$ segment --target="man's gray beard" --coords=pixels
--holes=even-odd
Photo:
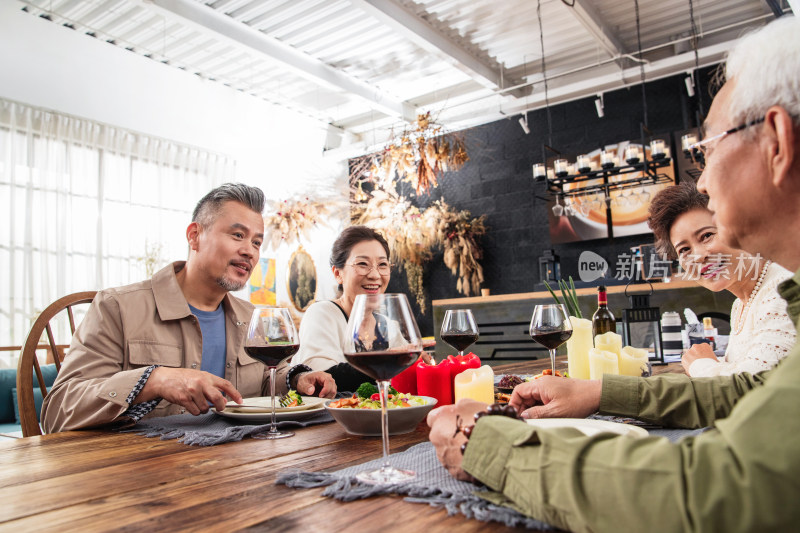
[[[222,288],[229,292],[234,292],[240,290],[244,288],[247,282],[236,282],[224,277],[221,277],[216,279],[217,284]]]

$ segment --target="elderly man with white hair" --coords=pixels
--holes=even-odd
[[[796,344],[788,357],[772,370],[755,374],[693,379],[681,374],[641,378],[607,375],[597,382],[547,377],[516,387],[510,403],[523,418],[554,417],[584,417],[594,412],[633,417],[671,427],[711,428],[700,435],[672,443],[658,437],[635,439],[605,433],[588,437],[571,428],[538,429],[504,416],[481,416],[472,427],[473,414],[487,408],[485,404],[464,401],[432,411],[428,420],[438,457],[455,477],[481,480],[491,490],[486,497],[561,528],[580,531],[787,531],[800,529],[800,450],[794,440],[800,436],[800,345]],[[705,126],[706,138],[695,147],[704,169],[698,188],[709,195],[720,237],[729,245],[770,259],[797,273],[778,288],[796,324],[800,315],[800,249],[794,246],[791,235],[800,235],[800,22],[787,15],[739,41],[726,60],[726,81],[713,102]]]

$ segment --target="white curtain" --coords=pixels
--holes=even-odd
[[[0,215],[4,220],[0,224],[0,346],[21,345],[35,316],[55,299],[72,292],[117,286],[148,278],[148,256],[151,269],[187,256],[185,230],[196,202],[212,188],[235,177],[235,161],[221,155],[84,119],[0,99]],[[0,367],[14,364],[16,353],[0,352]]]

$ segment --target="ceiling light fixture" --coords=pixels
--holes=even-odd
[[[519,120],[519,123],[523,130],[526,135],[530,133],[530,129],[528,124],[527,113],[524,113]]]
[[[686,90],[689,97],[695,97],[695,85],[692,73],[691,71],[687,71],[685,79]]]
[[[598,117],[603,119],[604,115],[604,100],[603,93],[598,93],[594,101]]]

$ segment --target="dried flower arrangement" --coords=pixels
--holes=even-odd
[[[424,263],[431,260],[436,249],[443,249],[445,264],[458,279],[457,290],[466,296],[479,293],[480,284],[483,280],[483,271],[478,261],[482,258],[482,251],[476,239],[486,233],[485,216],[471,219],[468,211],[457,211],[441,200],[435,202],[423,212],[393,190],[377,188],[368,196],[359,185],[353,187],[352,195],[354,202],[351,217],[354,223],[367,225],[381,231],[389,243],[392,262],[396,263],[406,272],[409,288],[414,294],[422,312],[426,313],[426,306],[423,279]]]
[[[431,187],[437,187],[439,179],[444,172],[458,170],[469,160],[463,139],[459,135],[446,132],[443,126],[435,122],[429,112],[418,116],[416,121],[410,127],[394,138],[372,164],[371,171],[373,175],[382,175],[388,179],[396,173],[399,179],[409,182],[413,185],[417,194],[428,194]]]
[[[443,249],[443,260],[453,275],[458,275],[457,290],[466,296],[480,293],[480,284],[484,281],[483,270],[479,262],[483,255],[481,247],[477,244],[477,238],[486,233],[485,219],[486,215],[471,219],[471,213],[465,210],[457,211],[441,200],[436,202],[426,210],[426,216],[430,212],[432,217],[437,221],[437,238]]]
[[[297,200],[285,200],[278,202],[274,202],[270,210],[273,214],[264,217],[265,225],[265,241],[275,250],[284,242],[291,245],[296,241],[300,241],[301,236],[308,240],[312,229],[316,226],[327,226],[323,217],[329,214],[328,207],[324,203],[312,201],[307,198]]]
[[[145,254],[142,256],[136,257],[136,261],[144,265],[146,277],[151,278],[164,261],[162,257],[162,251],[163,247],[161,243],[155,243],[151,244],[145,239]]]

